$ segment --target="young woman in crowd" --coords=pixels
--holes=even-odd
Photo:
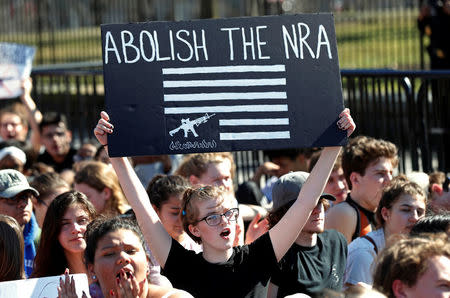
[[[199,252],[201,251],[201,246],[191,239],[184,231],[180,215],[183,194],[190,186],[187,180],[178,175],[156,175],[150,182],[147,188],[147,193],[150,199],[152,205],[159,217],[164,227],[171,237],[179,242],[185,248]]]
[[[30,185],[30,186],[34,188],[39,192],[39,196],[35,197],[32,199],[34,211],[38,225],[42,228],[45,216],[48,208],[54,198],[61,194],[70,190],[70,188],[66,181],[62,179],[58,173],[54,172],[48,172],[40,175],[34,178]]]
[[[0,282],[7,281],[16,280],[25,278],[24,263],[24,242],[21,228],[15,219],[6,215],[0,214]]]
[[[72,274],[79,273],[87,273],[86,267],[83,261],[84,250],[86,249],[86,243],[84,236],[88,223],[92,221],[97,215],[95,208],[89,201],[85,195],[76,191],[70,191],[57,196],[49,206],[44,220],[39,247],[34,262],[34,266],[33,277],[40,277],[60,275],[64,273],[67,267]]]
[[[238,210],[223,190],[213,186],[209,186],[188,190],[184,193],[182,213],[184,230],[203,246],[202,254],[187,250],[170,237],[150,203],[147,194],[126,158],[110,158],[111,162],[118,176],[127,198],[131,203],[151,249],[167,276],[174,286],[188,291],[196,297],[238,297],[245,296],[260,282],[267,282],[273,270],[297,237],[321,195],[335,161],[340,151],[340,147],[326,147],[301,191],[296,201],[277,225],[249,245],[233,247]],[[107,134],[113,132],[108,115],[104,111],[94,131],[99,142],[103,145],[107,145]],[[350,135],[354,130],[355,126],[347,108],[340,115],[338,126]]]
[[[75,174],[75,182],[74,186],[75,190],[79,191],[85,194],[94,206],[99,214],[115,216],[116,215],[123,214],[130,209],[127,203],[114,170],[109,166],[101,162],[95,161],[90,161],[82,164],[79,169]]]
[[[403,177],[397,177],[392,180],[390,185],[384,189],[381,199],[376,212],[376,217],[378,229],[356,239],[349,244],[346,270],[344,276],[344,281],[346,285],[354,285],[361,282],[371,285],[373,281],[372,276],[374,261],[377,255],[385,246],[385,244],[389,237],[396,234],[406,234],[410,232],[415,223],[425,215],[426,201],[426,196],[423,190],[418,184],[409,181]]]
[[[85,259],[91,279],[97,280],[104,297],[168,297],[174,298],[179,297],[189,298],[193,296],[183,291],[177,290],[172,288],[162,287],[152,284],[148,281],[149,267],[148,258],[144,246],[144,240],[141,232],[135,221],[120,217],[115,217],[110,219],[100,218],[92,222],[88,227],[86,234],[87,246],[85,252]]]

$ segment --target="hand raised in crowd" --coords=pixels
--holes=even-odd
[[[22,99],[27,97],[30,96],[31,96],[31,92],[33,85],[31,77],[27,77],[21,81],[21,88],[23,92],[21,96]]]
[[[269,228],[269,224],[267,219],[265,218],[261,220],[261,215],[262,214],[258,213],[256,215],[250,223],[247,230],[245,240],[245,244],[250,244],[262,235],[267,232]]]
[[[339,129],[340,128],[342,130],[347,130],[347,136],[349,136],[355,131],[356,127],[356,125],[353,119],[350,114],[350,110],[347,108],[345,108],[340,114],[339,116],[340,118],[337,123]]]
[[[75,282],[72,275],[72,277],[69,276],[69,269],[66,268],[64,275],[64,280],[62,276],[60,279],[60,284],[58,287],[58,298],[78,298],[76,291],[75,284]],[[83,291],[83,293],[82,298],[87,298],[87,294]]]
[[[109,134],[113,132],[113,125],[109,122],[110,120],[109,115],[104,111],[102,111],[100,115],[101,117],[99,120],[97,125],[94,130],[94,133],[97,139],[100,143],[102,145],[107,145],[107,134]]]

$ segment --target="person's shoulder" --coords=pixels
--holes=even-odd
[[[331,226],[339,225],[340,226],[355,222],[357,216],[356,212],[353,207],[346,202],[342,202],[334,206],[327,211],[325,216],[326,216],[325,224],[327,227],[327,224],[331,224]]]
[[[185,291],[179,289],[171,288],[164,287],[152,284],[149,284],[149,288],[147,296],[147,298],[157,298],[155,297],[162,298],[189,298],[193,297],[191,294]]]
[[[333,213],[346,214],[351,215],[349,214],[354,214],[354,209],[348,202],[344,201],[335,205],[327,211],[328,214]]]
[[[355,239],[348,245],[349,254],[367,254],[369,251],[370,255],[374,249],[373,245],[369,240],[364,238],[365,237],[359,237]],[[381,230],[374,230],[366,235],[374,239],[374,241],[377,241],[379,237],[380,231]]]
[[[329,241],[347,243],[347,241],[345,237],[342,233],[338,231],[333,229],[328,229],[330,230],[326,230],[318,235],[320,237]]]

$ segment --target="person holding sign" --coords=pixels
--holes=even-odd
[[[233,247],[238,212],[233,203],[220,188],[210,186],[187,190],[184,195],[182,212],[184,229],[204,246],[201,255],[187,250],[170,237],[150,203],[146,192],[127,159],[123,157],[109,159],[118,176],[127,198],[135,211],[138,222],[151,249],[169,279],[175,287],[186,290],[196,297],[242,297],[249,293],[259,282],[267,282],[280,261],[296,239],[318,201],[321,195],[335,161],[340,151],[340,147],[326,147],[315,167],[306,181],[293,205],[272,229],[248,245]],[[114,132],[107,112],[103,112],[94,132],[101,145],[107,146],[107,135]],[[348,136],[352,134],[356,127],[347,108],[340,115],[337,127],[347,131]]]
[[[26,149],[30,149],[35,153],[39,152],[41,146],[40,142],[39,123],[42,119],[42,115],[31,96],[32,85],[32,79],[29,77],[22,80],[21,83],[22,93],[20,97],[21,103],[14,103],[0,110],[0,136],[3,141],[12,140],[16,140],[26,144]],[[29,130],[31,132],[30,137],[30,144],[26,143]]]

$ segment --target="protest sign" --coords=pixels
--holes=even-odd
[[[22,95],[21,80],[29,76],[32,68],[32,62],[35,52],[35,48],[23,45],[11,43],[0,43],[0,99],[13,98]]]
[[[342,145],[346,143],[346,134],[336,127],[339,113],[343,110],[340,75],[333,18],[332,14],[300,14],[292,15],[172,22],[157,22],[101,25],[102,36],[104,79],[107,110],[115,127],[114,133],[108,139],[110,156],[145,155],[265,149]]]
[[[19,280],[3,282],[0,282],[0,298],[23,297],[37,298],[52,297],[58,297],[57,287],[60,285],[60,276],[53,276],[51,277],[35,278],[24,280]],[[86,274],[72,274],[73,278],[74,278],[77,297],[82,297],[83,290],[87,297],[90,297],[89,292],[88,280]]]

